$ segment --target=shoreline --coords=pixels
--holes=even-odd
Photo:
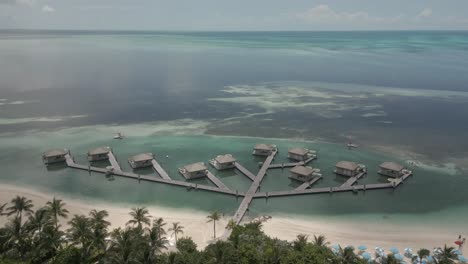
[[[405,247],[410,247],[414,250],[421,248],[431,249],[446,244],[451,246],[459,234],[448,228],[441,228],[441,225],[430,227],[423,225],[400,225],[351,221],[341,221],[326,219],[320,219],[299,215],[286,215],[274,212],[271,219],[264,223],[263,230],[269,236],[284,240],[293,241],[299,233],[309,235],[309,241],[313,239],[313,235],[324,235],[331,244],[339,244],[343,247],[350,245],[357,246],[363,244],[368,246],[368,251],[373,252],[373,248],[378,246],[387,249],[391,247],[396,247],[403,251]],[[84,200],[69,198],[62,194],[56,193],[47,193],[27,188],[17,187],[12,185],[0,184],[0,203],[8,202],[16,195],[24,196],[33,201],[35,210],[50,200],[54,195],[65,202],[65,207],[70,211],[68,219],[62,219],[61,224],[66,229],[66,223],[75,214],[88,214],[91,209],[108,210],[111,229],[124,226],[130,218],[129,214],[131,207],[139,206],[135,204],[116,204],[99,201]],[[176,209],[165,207],[149,206],[145,205],[153,218],[162,217],[167,224],[166,229],[173,222],[180,222],[184,229],[184,236],[190,236],[200,249],[205,247],[211,242],[213,233],[213,225],[207,221],[208,212],[186,209]],[[217,224],[217,237],[221,235],[231,216],[225,215]],[[4,225],[7,219],[6,217],[0,217],[0,224]],[[174,242],[168,232],[167,236],[170,242]],[[464,237],[468,234],[460,234]]]

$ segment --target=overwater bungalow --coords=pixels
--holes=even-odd
[[[315,170],[312,167],[308,166],[296,166],[291,169],[290,170],[290,174],[288,177],[295,180],[304,182],[312,180],[315,176],[314,175]]]
[[[152,161],[154,158],[153,154],[151,153],[143,153],[134,156],[128,159],[129,162],[132,168],[134,169],[152,166]]]
[[[195,163],[187,165],[186,164],[183,168],[179,168],[179,171],[187,180],[192,179],[204,177],[206,176],[208,172],[207,168],[203,162],[197,162],[199,163]]]
[[[383,163],[379,165],[379,168],[378,173],[385,176],[391,177],[398,178],[404,175],[405,168],[401,165],[394,162],[383,162]]]
[[[364,165],[355,163],[356,162],[344,161],[339,161],[335,166],[336,168],[334,172],[339,175],[351,177],[353,177],[359,174],[360,173],[365,172],[366,169]]]
[[[256,144],[254,147],[252,155],[264,156],[268,156],[274,151],[277,149],[276,145],[266,144]]]
[[[309,149],[303,148],[293,148],[288,150],[288,158],[295,161],[304,161],[312,157],[313,157],[314,154]]]
[[[47,164],[63,162],[66,160],[65,156],[70,153],[69,152],[67,149],[51,149],[43,153],[42,157],[43,163],[47,165]]]
[[[210,164],[218,170],[233,169],[235,166],[236,159],[230,154],[226,154],[224,155],[219,155],[215,158],[209,161]]]
[[[95,149],[88,151],[87,155],[88,157],[88,161],[92,162],[94,161],[109,160],[108,153],[111,152],[111,148],[109,146],[105,146],[103,147],[99,147]]]

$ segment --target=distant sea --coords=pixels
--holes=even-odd
[[[411,167],[416,173],[401,188],[357,194],[316,195],[254,201],[251,214],[277,213],[303,214],[315,217],[349,217],[386,220],[391,222],[418,221],[422,215],[436,225],[446,218],[461,225],[468,219],[467,169],[468,165],[468,32],[457,31],[313,32],[165,32],[35,31],[9,30],[0,33],[0,182],[38,189],[59,191],[70,197],[121,203],[138,203],[209,210],[218,209],[231,215],[240,201],[232,197],[201,192],[191,192],[175,187],[117,179],[110,181],[102,175],[91,175],[58,166],[47,170],[40,160],[41,153],[50,147],[70,148],[77,161],[86,162],[85,152],[91,147],[111,145],[121,163],[127,170],[126,159],[133,154],[152,151],[174,178],[180,178],[176,168],[188,163],[207,160],[219,154],[231,153],[255,173],[259,160],[250,155],[252,146],[259,141],[280,146],[278,161],[285,161],[288,147],[302,146],[317,150],[320,158],[312,165],[321,169],[325,178],[317,186],[339,185],[346,180],[333,174],[333,164],[340,160],[351,160],[368,165],[370,173],[362,183],[387,181],[376,174],[376,166],[382,161],[393,160]],[[288,170],[271,171],[265,180],[263,190],[277,190],[296,187],[287,178]],[[246,191],[250,182],[234,172],[217,173],[230,188]],[[113,135],[120,131],[128,137],[121,141],[112,140]],[[343,146],[350,141],[360,146],[351,152]],[[407,164],[410,160],[419,163],[417,167]]]

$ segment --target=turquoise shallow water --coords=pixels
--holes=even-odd
[[[346,179],[332,174],[334,164],[340,160],[350,160],[362,163],[368,166],[369,174],[359,182],[366,183],[386,182],[385,178],[376,174],[376,167],[380,162],[388,160],[402,161],[396,158],[361,149],[349,151],[342,145],[328,143],[273,139],[195,135],[144,134],[137,136],[130,136],[121,141],[111,139],[113,128],[96,130],[90,127],[65,129],[52,132],[27,132],[20,138],[6,134],[0,137],[0,144],[3,150],[0,156],[1,182],[23,187],[30,187],[46,192],[50,190],[61,192],[65,197],[131,204],[135,203],[180,208],[189,208],[208,211],[217,209],[227,214],[233,214],[241,200],[231,196],[199,191],[188,191],[184,188],[166,185],[130,180],[117,177],[111,182],[103,175],[74,170],[60,166],[55,166],[48,170],[42,163],[40,158],[41,152],[51,147],[69,147],[78,163],[86,164],[86,151],[96,146],[107,145],[111,146],[124,170],[130,170],[126,160],[129,156],[142,152],[153,152],[162,165],[174,179],[183,179],[177,172],[177,168],[189,163],[201,161],[206,162],[218,154],[231,153],[246,167],[254,173],[258,171],[258,164],[262,159],[251,155],[252,146],[256,143],[275,143],[280,150],[275,162],[285,162],[287,149],[296,146],[302,146],[318,151],[319,159],[312,162],[313,166],[321,169],[324,179],[314,186],[340,186]],[[351,193],[312,195],[254,200],[249,216],[272,213],[289,214],[300,214],[318,218],[325,217],[338,218],[349,217],[359,221],[366,219],[379,219],[391,217],[392,222],[405,221],[419,221],[420,216],[431,215],[431,220],[436,223],[451,214],[457,215],[457,219],[464,218],[468,213],[468,209],[464,203],[468,196],[463,187],[467,181],[462,175],[456,174],[442,173],[428,169],[413,168],[415,176],[410,178],[397,190],[382,190],[356,194]],[[287,178],[288,170],[269,170],[263,183],[262,191],[287,190],[298,186]],[[219,173],[210,168],[230,188],[245,191],[250,185],[250,181],[244,176],[232,171]],[[202,178],[198,183],[212,184]],[[151,174],[151,169],[140,173]],[[135,130],[139,129],[137,124]]]

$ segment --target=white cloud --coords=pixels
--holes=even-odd
[[[42,8],[42,11],[48,13],[57,11],[54,9],[54,8],[48,5],[44,5]]]
[[[360,11],[352,12],[338,12],[329,7],[328,5],[323,4],[309,9],[304,12],[298,13],[295,15],[299,18],[309,22],[329,22],[346,21],[367,20],[371,19],[368,13]]]
[[[430,17],[431,16],[433,12],[431,8],[426,8],[424,9],[415,17],[421,19]]]

